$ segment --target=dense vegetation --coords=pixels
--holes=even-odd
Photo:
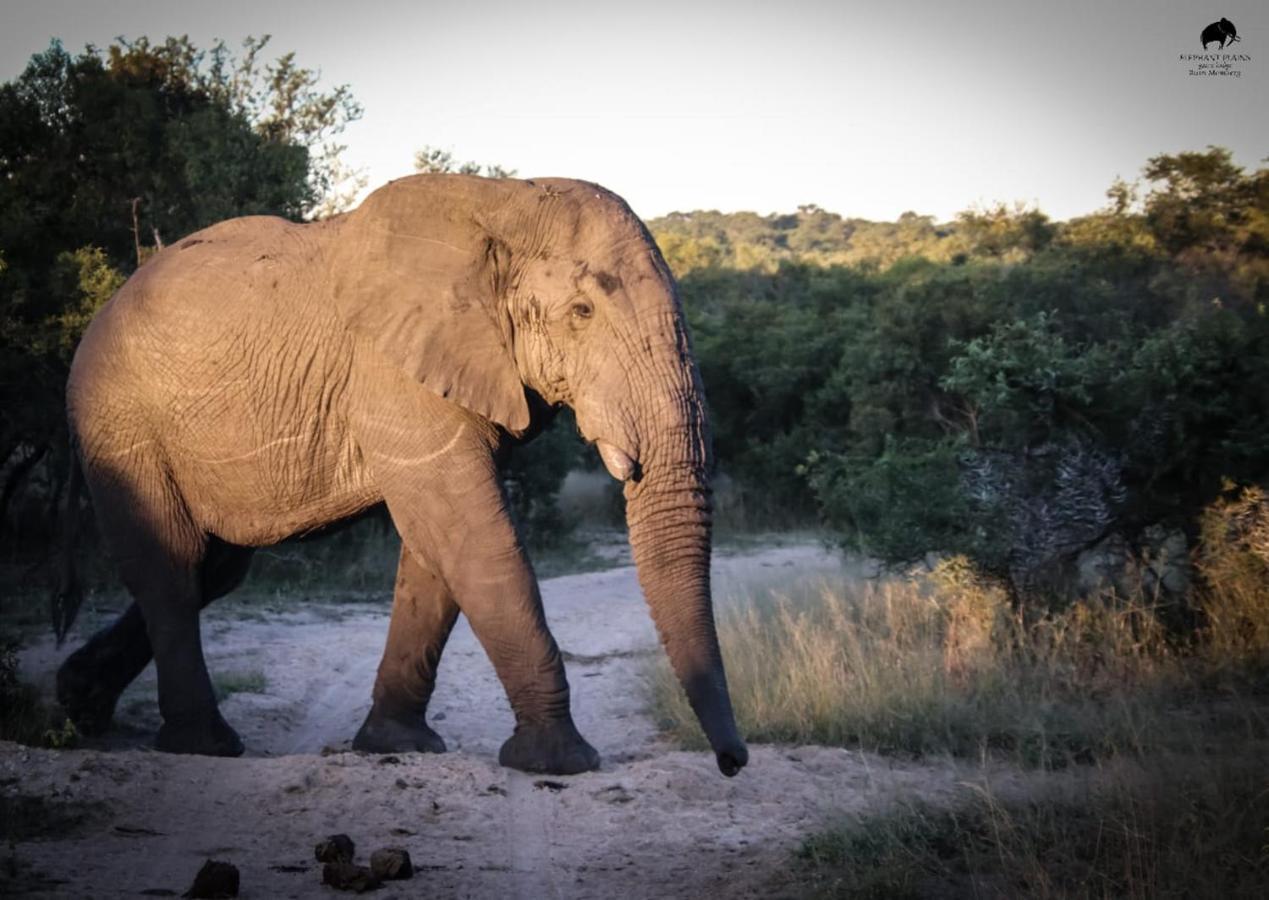
[[[912,561],[931,551],[960,551],[1022,592],[1052,576],[1063,560],[1116,532],[1135,540],[1150,525],[1197,532],[1198,515],[1228,481],[1249,485],[1269,478],[1269,252],[1269,168],[1245,173],[1222,149],[1151,158],[1144,170],[1144,187],[1115,182],[1107,209],[1066,223],[1053,223],[1035,209],[969,211],[943,227],[913,213],[883,224],[844,219],[811,206],[787,216],[676,214],[650,223],[681,285],[712,410],[720,468],[737,479],[756,523],[820,516],[852,546],[889,561]]]

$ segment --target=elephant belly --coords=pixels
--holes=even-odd
[[[351,438],[344,412],[350,365],[346,344],[329,312],[311,303],[294,315],[261,302],[254,314],[235,306],[242,314],[203,331],[178,354],[188,363],[171,385],[164,424],[158,430],[168,438],[173,468],[193,517],[204,529],[231,543],[260,547],[355,514],[380,500],[369,483],[356,443]]]
[[[296,335],[292,344],[301,351],[291,356],[275,348],[255,354],[248,362],[226,366],[223,355],[190,368],[204,376],[186,378],[172,397],[171,411],[159,433],[166,435],[172,467],[181,492],[198,525],[230,543],[261,547],[354,514],[379,501],[341,411],[347,364],[326,350],[319,339]]]
[[[350,440],[329,440],[311,430],[307,433],[281,434],[251,445],[221,441],[184,454],[181,462],[175,464],[178,485],[197,524],[227,542],[245,546],[266,546],[295,535],[305,533],[358,513],[382,500],[369,481],[355,446]]]

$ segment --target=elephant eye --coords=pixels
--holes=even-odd
[[[593,306],[589,301],[583,300],[578,300],[573,302],[570,308],[570,315],[576,320],[585,320],[589,319],[593,316],[594,310]]]

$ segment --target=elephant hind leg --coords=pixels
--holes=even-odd
[[[160,711],[164,720],[156,739],[157,749],[172,752],[230,756],[242,754],[242,741],[220,716],[202,650],[199,615],[204,599],[204,562],[208,555],[208,539],[193,522],[175,485],[158,461],[147,462],[148,471],[130,473],[127,479],[117,474],[86,471],[101,527],[126,587],[135,599],[156,664]],[[119,633],[118,641],[135,649],[139,646],[131,611],[125,614],[129,631]]]
[[[136,603],[132,603],[118,619],[95,634],[63,662],[58,671],[56,681],[57,698],[65,713],[82,733],[90,735],[101,734],[109,728],[119,696],[150,662],[152,652],[144,620]]]
[[[399,563],[387,641],[374,686],[372,707],[353,742],[354,750],[375,753],[402,752],[444,752],[446,747],[442,738],[426,724],[425,713],[434,689],[440,658],[459,611],[443,578],[418,562],[403,544]]]
[[[118,619],[95,634],[63,663],[57,674],[57,698],[63,709],[81,732],[91,735],[100,734],[109,729],[119,696],[153,659],[153,652],[140,607],[134,601]],[[201,568],[201,602],[203,606],[231,591],[239,585],[247,573],[253,552],[252,548],[239,547],[211,538]]]

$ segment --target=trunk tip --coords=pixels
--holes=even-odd
[[[748,751],[744,744],[738,742],[735,746],[727,750],[719,751],[715,754],[720,772],[727,777],[733,777],[748,763]]]

